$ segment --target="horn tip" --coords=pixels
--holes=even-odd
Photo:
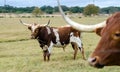
[[[20,23],[23,23],[21,19],[19,19]]]

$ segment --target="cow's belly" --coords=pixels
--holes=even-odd
[[[62,47],[62,48],[66,47],[67,44],[65,44],[66,40],[61,42],[60,39],[59,32],[58,34],[58,29],[53,29],[54,34],[56,38],[54,42],[53,41],[53,46],[56,47]],[[63,35],[63,37],[64,37],[64,36]]]
[[[60,49],[60,47],[64,48],[68,45],[66,44],[62,45],[59,41],[58,43],[52,45],[55,47],[59,47]]]

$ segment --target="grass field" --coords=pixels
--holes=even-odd
[[[90,66],[89,65],[87,62],[88,61],[83,60],[79,51],[77,55],[77,59],[75,60],[73,60],[73,51],[70,45],[67,46],[65,50],[67,50],[64,52],[62,48],[53,48],[51,57],[51,61],[47,62],[44,62],[43,59],[42,51],[37,41],[35,40],[31,40],[30,37],[30,32],[26,27],[21,24],[20,24],[19,20],[20,18],[0,18],[0,72],[119,72],[120,70],[120,68],[117,66],[104,67],[103,69],[97,69]],[[86,58],[88,58],[93,50],[94,50],[100,38],[99,36],[98,36],[94,33],[82,33],[81,39],[82,39],[84,45]],[[41,24],[48,23],[46,22],[50,19],[51,21],[50,26],[58,26],[67,25],[61,17],[55,17],[53,18],[21,18],[24,22],[30,23],[34,23],[35,22]],[[81,23],[89,24],[93,24],[98,23],[106,19],[108,17],[84,17],[82,18],[71,18],[75,21]]]

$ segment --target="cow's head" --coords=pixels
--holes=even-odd
[[[102,68],[104,66],[116,65],[120,65],[120,55],[119,57],[120,53],[120,11],[119,13],[115,13],[114,15],[109,18],[108,19],[106,23],[107,24],[106,27],[104,27],[101,31],[100,36],[101,34],[101,39],[97,46],[95,50],[92,54],[90,58],[88,60],[90,64],[91,65],[95,67]]]
[[[31,31],[31,39],[36,39],[38,37],[40,30],[44,27],[49,25],[50,21],[50,19],[47,24],[42,25],[34,23],[32,24],[23,23],[21,19],[20,21],[23,25],[27,26],[30,31]]]
[[[69,17],[65,16],[65,14],[63,12],[62,8],[60,6],[59,0],[57,0],[58,2],[59,9],[64,20],[70,25],[74,28],[80,31],[87,32],[95,32],[102,37],[101,38],[101,39],[97,47],[94,52],[93,52],[91,56],[88,60],[91,66],[98,67],[96,68],[101,68],[105,66],[116,65],[120,65],[120,55],[119,57],[120,53],[120,12],[115,14],[106,21],[103,22],[98,24],[92,25],[86,25],[78,23],[75,22],[70,19]]]

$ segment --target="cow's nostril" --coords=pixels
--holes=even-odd
[[[96,63],[97,62],[97,58],[95,57],[93,58],[89,58],[88,61],[90,64]]]
[[[96,62],[96,58],[94,58],[90,61],[92,62]]]

